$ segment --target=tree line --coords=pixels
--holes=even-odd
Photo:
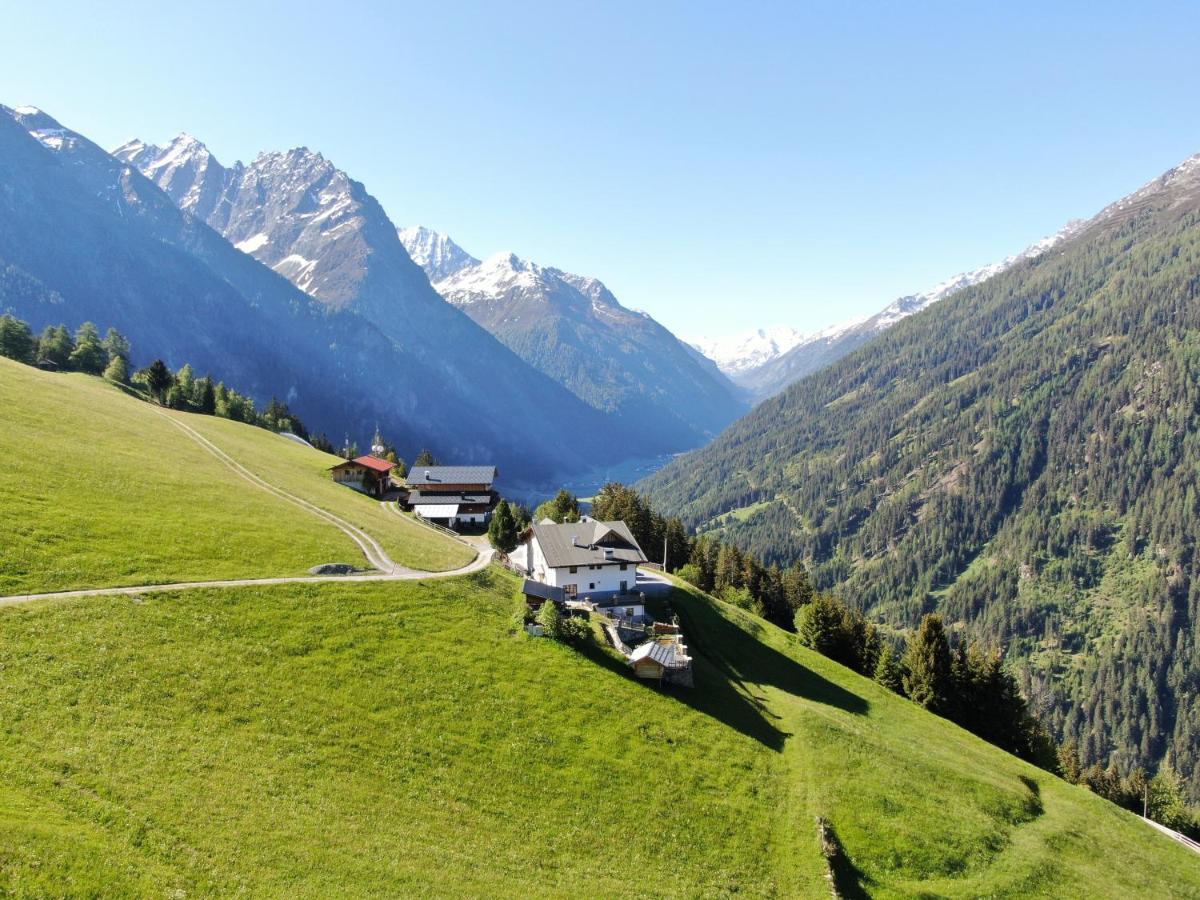
[[[129,388],[138,396],[169,408],[225,418],[280,432],[288,432],[307,440],[320,450],[335,452],[325,435],[312,436],[298,416],[276,397],[261,411],[256,408],[253,399],[206,375],[198,377],[189,363],[173,373],[162,359],[156,359],[146,367],[135,371],[131,369],[131,342],[111,326],[102,338],[95,323],[85,322],[72,334],[65,325],[48,326],[36,336],[27,323],[6,312],[0,316],[0,355],[27,364],[58,371],[74,371],[102,377],[111,382]]]

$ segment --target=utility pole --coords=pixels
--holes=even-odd
[[[668,540],[668,536],[666,532],[664,532],[663,560],[663,568],[664,574],[667,570],[667,556]]]

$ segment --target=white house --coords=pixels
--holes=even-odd
[[[540,523],[532,525],[529,531],[525,561],[530,577],[542,583],[562,588],[569,598],[600,598],[636,590],[636,566],[647,561],[640,547],[623,521],[601,522],[585,517],[576,523]]]

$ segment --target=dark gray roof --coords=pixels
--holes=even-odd
[[[533,533],[549,566],[556,567],[590,565],[608,562],[640,563],[648,561],[624,521],[600,522],[591,519],[575,523],[553,524],[536,524],[532,526]],[[606,555],[605,546],[613,551],[611,556]]]
[[[566,594],[564,589],[529,579],[524,579],[522,591],[525,596],[536,597],[547,600],[552,600],[560,602],[565,602],[566,598]]]
[[[491,484],[495,480],[497,473],[496,466],[430,466],[422,467],[414,466],[405,479],[408,484],[415,487],[424,485],[435,486],[439,484]]]

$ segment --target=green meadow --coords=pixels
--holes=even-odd
[[[1051,896],[1200,896],[1200,869],[1193,855],[1105,801],[1039,771],[797,644],[792,636],[701,594],[679,590],[673,598],[697,661],[695,689],[658,689],[630,678],[621,660],[599,644],[574,649],[518,630],[516,578],[494,569],[464,578],[399,583],[290,585],[35,603],[0,610],[0,894],[19,896],[828,897],[815,817],[824,817],[845,850],[834,873],[846,896],[906,897]]]
[[[338,529],[243,480],[176,427],[155,408],[94,377],[77,374],[50,374],[0,358],[0,510],[0,595],[90,587],[303,574],[312,566],[328,562],[364,563],[360,549]],[[323,472],[335,459],[258,428],[203,416],[180,414],[244,464],[285,488],[366,527],[399,563],[428,570],[453,569],[473,557],[469,548],[382,509],[376,502],[334,484]]]

